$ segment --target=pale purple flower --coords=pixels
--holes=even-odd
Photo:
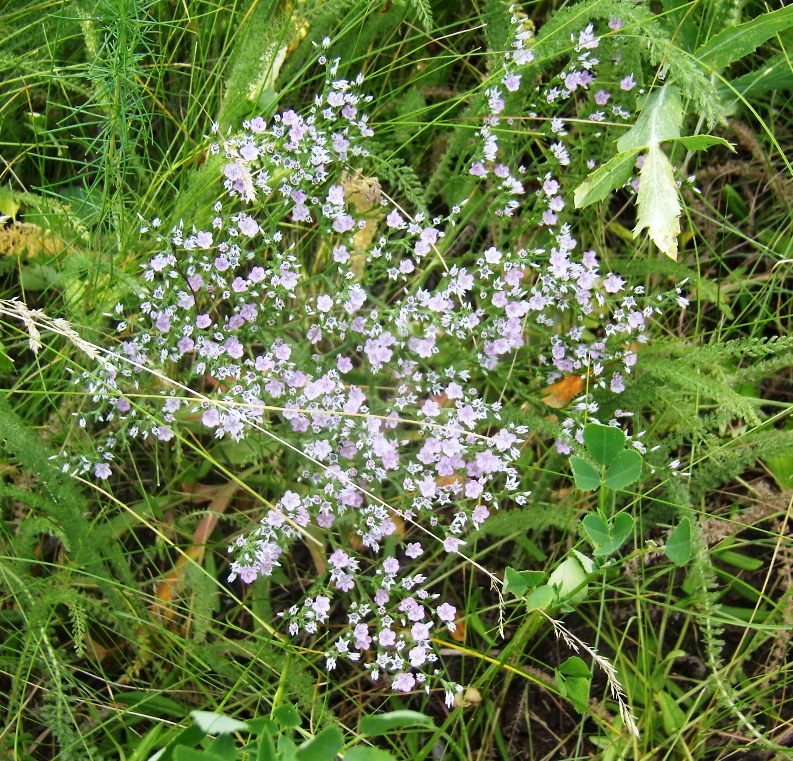
[[[416,683],[414,675],[408,672],[404,672],[396,675],[393,680],[392,686],[395,691],[404,692],[406,693],[411,691],[414,687]]]
[[[106,463],[97,463],[94,468],[94,476],[99,479],[105,480],[109,478],[112,473],[110,466]]]

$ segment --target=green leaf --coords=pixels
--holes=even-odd
[[[633,171],[639,150],[633,149],[618,154],[589,174],[586,178],[574,191],[574,203],[576,208],[583,208],[604,199],[613,191],[623,186],[629,179]]]
[[[590,688],[591,674],[584,661],[579,656],[572,656],[556,669],[556,679],[562,693],[571,702],[578,712],[583,714],[587,712]]]
[[[256,761],[276,761],[277,757],[276,749],[272,734],[267,727],[263,727],[258,735]]]
[[[645,155],[640,175],[637,199],[637,221],[632,234],[637,237],[642,230],[647,229],[649,236],[661,252],[677,261],[677,237],[680,233],[680,221],[681,207],[672,164],[657,143],[650,147]]]
[[[193,710],[190,715],[195,724],[199,726],[204,733],[213,735],[233,733],[247,729],[247,724],[227,716],[213,712]]]
[[[419,712],[410,710],[398,710],[372,716],[365,716],[360,719],[359,726],[359,732],[364,735],[371,736],[378,736],[399,729],[411,726],[419,726],[434,727],[434,722],[431,717]]]
[[[531,592],[526,599],[528,611],[537,610],[543,610],[549,608],[554,604],[556,597],[553,587],[546,584],[538,587]]]
[[[236,742],[234,737],[230,734],[220,734],[208,745],[207,751],[230,761],[236,760]]]
[[[609,555],[617,551],[629,537],[632,533],[635,521],[628,513],[623,512],[616,515],[610,528],[600,516],[592,514],[585,517],[583,521],[584,528],[595,548],[594,557],[601,557]]]
[[[273,713],[273,716],[279,724],[282,729],[287,729],[300,727],[301,719],[297,710],[292,704],[284,703],[276,708]]]
[[[505,568],[504,583],[504,591],[508,591],[518,597],[523,596],[528,589],[535,587],[543,581],[545,577],[545,573],[538,571],[518,571],[510,567]]]
[[[344,761],[396,761],[395,757],[386,751],[376,748],[364,746],[357,746],[347,751],[344,755]]]
[[[612,541],[617,542],[616,550],[632,535],[635,524],[634,518],[628,512],[622,512],[614,516],[612,532]]]
[[[667,541],[665,549],[665,553],[670,560],[677,566],[683,566],[689,561],[691,554],[691,524],[689,518],[683,518],[671,533]]]
[[[611,465],[606,469],[605,482],[608,487],[616,490],[623,489],[638,479],[641,473],[642,463],[642,457],[637,451],[631,449],[624,450],[617,455]]]
[[[659,705],[663,727],[666,734],[671,736],[679,731],[686,723],[686,717],[685,713],[674,699],[669,694],[664,691],[655,693],[655,698]]]
[[[784,490],[793,488],[793,454],[777,454],[765,458],[765,463],[780,488]]]
[[[578,656],[573,655],[569,657],[558,667],[558,671],[565,676],[579,677],[589,679],[593,676],[585,661]]]
[[[620,428],[593,423],[584,426],[583,437],[585,446],[596,462],[602,465],[607,465],[613,461],[617,454],[625,448],[626,442],[626,436]]]
[[[343,737],[341,731],[338,727],[332,726],[325,729],[313,738],[307,741],[300,746],[297,751],[297,757],[298,761],[333,761],[341,750],[343,742]]]
[[[228,757],[219,755],[211,752],[183,746],[179,746],[174,749],[173,755],[174,761],[232,761]]]
[[[678,89],[671,85],[666,85],[655,91],[649,96],[641,113],[633,127],[619,139],[617,144],[619,152],[639,151],[659,145],[663,141],[679,138],[683,115],[682,104]]]
[[[733,145],[723,138],[717,136],[706,134],[691,136],[684,136],[673,140],[672,142],[678,142],[684,145],[689,150],[696,151],[705,150],[715,145],[719,145],[727,148],[734,153],[736,152]]]
[[[577,488],[584,490],[592,490],[597,489],[600,485],[600,474],[596,468],[587,461],[580,457],[574,455],[570,457],[570,462],[573,472]]]
[[[711,39],[697,50],[694,55],[702,64],[715,70],[720,70],[755,51],[758,47],[775,35],[793,26],[793,4],[778,10],[763,14],[747,22],[726,29]]]
[[[584,529],[595,548],[602,546],[610,541],[611,535],[607,523],[599,516],[595,514],[589,514],[583,519],[582,524]]]

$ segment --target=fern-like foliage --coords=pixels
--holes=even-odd
[[[536,66],[541,67],[570,50],[570,35],[579,32],[590,20],[619,18],[625,25],[619,34],[633,36],[636,41],[636,49],[653,65],[667,73],[667,81],[673,81],[710,125],[724,120],[723,108],[717,88],[709,79],[704,71],[685,50],[675,43],[670,32],[645,3],[636,4],[630,0],[584,0],[561,9],[552,15],[539,31],[535,46]]]

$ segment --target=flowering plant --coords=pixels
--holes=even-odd
[[[289,634],[322,637],[328,670],[341,659],[358,664],[374,680],[387,676],[393,689],[404,692],[440,684],[451,702],[458,687],[441,667],[435,639],[457,626],[457,608],[433,590],[431,572],[420,560],[432,542],[472,563],[495,582],[500,580],[466,555],[470,538],[495,511],[528,503],[531,477],[521,466],[522,450],[531,431],[519,410],[507,408],[493,378],[520,363],[560,416],[547,420],[561,454],[580,444],[583,423],[596,418],[605,399],[615,426],[626,416],[612,401],[624,390],[660,300],[603,267],[597,251],[580,249],[569,200],[578,175],[572,168],[593,169],[581,136],[600,135],[607,118],[625,122],[632,114],[637,79],[630,73],[609,88],[614,62],[600,62],[601,39],[591,23],[573,36],[571,58],[536,91],[523,92],[534,73],[533,36],[524,18],[514,11],[511,43],[486,87],[485,112],[466,171],[470,195],[489,194],[496,225],[449,266],[447,260],[469,200],[434,215],[401,206],[373,175],[372,137],[362,79],[339,78],[337,60],[327,60],[327,39],[319,58],[328,75],[306,113],[288,109],[268,120],[251,117],[238,132],[215,133],[209,152],[222,173],[223,194],[204,223],[179,223],[167,231],[158,218],[142,226],[157,248],[142,269],[137,303],[114,310],[120,349],[103,353],[100,367],[79,377],[90,389],[96,408],[79,419],[80,426],[107,432],[94,461],[84,456],[65,462],[64,470],[110,479],[118,444],[131,438],[181,441],[187,431],[218,439],[272,441],[303,459],[292,485],[269,501],[258,525],[232,541],[229,579],[247,583],[272,573],[298,541],[322,548],[326,566],[304,597],[278,614]],[[516,140],[503,129],[523,107],[540,126],[543,156],[511,166]],[[504,250],[498,230],[518,220],[526,231],[521,248]],[[614,19],[602,33],[613,34],[621,25]]]

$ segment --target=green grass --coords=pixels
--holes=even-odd
[[[657,449],[645,459],[656,466],[679,457],[688,476],[648,476],[614,499],[637,523],[618,560],[589,580],[585,603],[555,615],[582,641],[613,662],[641,735],[624,732],[602,668],[594,667],[588,706],[580,713],[561,691],[554,670],[572,654],[543,614],[501,591],[470,563],[433,550],[419,564],[464,613],[465,640],[443,642],[445,666],[460,683],[477,691],[468,706],[447,710],[438,694],[400,697],[345,666],[328,676],[319,644],[289,640],[277,628],[277,614],[311,584],[316,567],[302,544],[278,574],[248,586],[226,583],[227,544],[255,524],[268,498],[287,489],[301,466],[299,456],[267,438],[232,446],[187,430],[175,446],[127,444],[119,478],[109,486],[63,476],[48,458],[65,448],[96,446],[78,430],[75,415],[93,404],[71,379],[88,361],[72,342],[50,332],[36,356],[19,321],[2,319],[0,422],[0,759],[146,759],[174,737],[195,708],[249,720],[290,702],[301,712],[303,737],[338,724],[348,743],[360,738],[360,717],[408,707],[433,716],[436,730],[414,729],[377,740],[399,759],[783,759],[793,746],[793,705],[789,634],[793,621],[793,421],[791,320],[793,241],[793,74],[790,29],[721,71],[692,82],[691,133],[714,92],[776,63],[774,86],[755,85],[711,131],[735,143],[737,152],[674,153],[675,165],[699,178],[685,189],[680,260],[666,260],[646,239],[630,237],[636,211],[624,193],[579,212],[577,236],[598,251],[611,269],[657,293],[688,277],[689,309],[660,315],[633,382],[620,403]],[[256,113],[304,107],[322,78],[311,42],[329,36],[345,77],[364,71],[378,146],[374,169],[391,195],[405,204],[439,214],[466,193],[466,171],[490,73],[505,45],[504,9],[499,2],[317,0],[313,2],[54,0],[6,6],[0,13],[0,214],[7,216],[0,241],[1,294],[70,321],[82,336],[101,345],[112,340],[112,306],[134,292],[139,265],[152,255],[138,235],[140,216],[196,220],[219,195],[217,164],[205,151],[212,121],[226,131]],[[551,572],[584,537],[579,520],[599,507],[596,496],[575,489],[567,459],[555,453],[537,369],[517,363],[488,377],[492,397],[503,399],[506,417],[534,428],[521,461],[533,501],[493,517],[466,550],[475,563],[501,579],[506,567]],[[646,83],[652,83],[659,64],[699,67],[690,53],[732,22],[751,19],[778,6],[697,0],[652,6],[669,37],[642,65]],[[471,198],[446,249],[450,266],[471,246],[497,237],[504,248],[524,246],[532,231],[517,217],[506,224],[487,215],[493,193]],[[538,120],[522,113],[501,132],[514,157],[539,162]],[[694,525],[693,558],[680,569],[661,552],[669,532],[684,517]],[[538,33],[580,11],[581,3],[523,3]],[[545,42],[546,65],[572,47],[566,30]],[[604,140],[587,147],[594,159],[608,159],[615,148]],[[614,3],[589,2],[590,10],[607,19]]]

